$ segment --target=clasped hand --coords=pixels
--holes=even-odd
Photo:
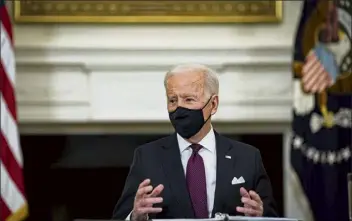
[[[237,212],[242,213],[247,216],[253,216],[257,217],[259,216],[263,216],[263,203],[260,197],[256,192],[251,190],[251,191],[248,192],[245,188],[241,187],[240,189],[240,193],[242,197],[241,200],[244,205],[243,207],[238,207],[236,208]]]

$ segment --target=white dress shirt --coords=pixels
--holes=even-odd
[[[207,135],[198,143],[204,147],[199,150],[200,157],[201,156],[204,162],[206,179],[207,199],[208,209],[210,218],[212,213],[213,208],[215,191],[216,183],[216,145],[215,134],[212,128]],[[180,149],[181,157],[183,168],[186,175],[188,161],[192,154],[192,150],[190,147],[191,144],[179,135],[177,134],[178,145]]]
[[[204,162],[206,179],[207,199],[209,218],[211,217],[212,212],[214,204],[214,200],[216,183],[216,145],[215,134],[212,127],[209,133],[198,143],[204,147],[199,150],[200,157],[201,156]],[[186,174],[188,161],[192,154],[192,150],[190,147],[191,143],[190,143],[178,134],[177,135],[177,139],[180,150],[181,159],[184,171],[186,176]],[[125,220],[130,220],[131,212]]]

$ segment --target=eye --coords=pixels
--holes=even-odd
[[[176,102],[176,99],[169,99],[169,103],[173,104],[174,103]]]
[[[192,98],[186,98],[186,102],[191,102],[196,101]]]

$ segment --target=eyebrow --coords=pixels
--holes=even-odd
[[[197,98],[199,97],[195,94],[184,93],[180,95],[182,98],[187,97],[192,97]]]
[[[194,94],[188,93],[181,93],[179,96],[182,98],[188,97],[199,98],[199,95],[195,93]],[[173,98],[178,96],[177,94],[171,93],[169,94],[167,94],[167,98]]]

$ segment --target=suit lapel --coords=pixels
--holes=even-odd
[[[176,206],[179,205],[179,211],[182,211],[182,214],[184,214],[184,218],[194,218],[194,213],[192,207],[191,201],[189,195],[185,177],[185,175],[181,160],[176,134],[173,134],[166,139],[163,145],[162,155],[161,159],[162,159],[163,170],[167,179],[169,183],[170,188],[177,202]]]
[[[214,207],[212,213],[213,218],[215,214],[215,213],[224,211],[224,200],[226,196],[227,192],[226,190],[228,185],[229,180],[231,180],[231,175],[232,175],[231,171],[233,168],[234,157],[233,155],[231,160],[225,157],[232,147],[231,143],[225,138],[221,136],[217,133],[215,131],[216,143],[217,158],[216,181],[216,187],[214,201]]]

